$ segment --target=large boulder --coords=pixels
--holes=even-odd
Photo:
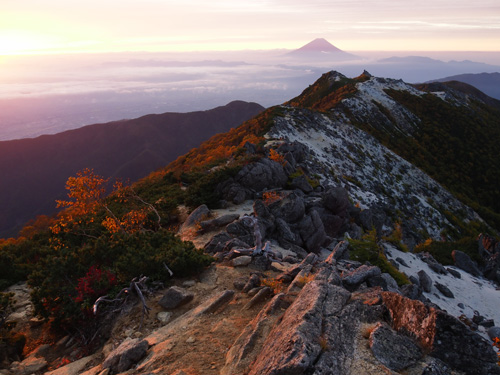
[[[348,214],[348,209],[350,204],[347,192],[344,188],[340,187],[328,187],[323,193],[323,205],[331,211],[335,215],[342,217],[346,217]]]
[[[301,163],[306,160],[305,159],[308,153],[308,149],[307,146],[297,142],[294,142],[290,143],[285,143],[281,145],[279,149],[280,153],[285,155],[285,159],[288,152],[289,153],[293,156],[294,161],[297,163]]]
[[[127,339],[119,346],[109,354],[103,363],[102,367],[109,370],[114,373],[120,373],[128,370],[129,369],[146,355],[147,350],[149,346],[147,340],[131,339]]]
[[[238,219],[240,215],[238,214],[226,214],[210,220],[201,221],[199,224],[202,230],[206,232],[217,229],[217,228],[228,225],[229,224]]]
[[[319,215],[316,210],[312,210],[310,214],[304,217],[298,226],[299,232],[305,247],[308,251],[317,253],[320,249],[321,245],[325,242],[326,236],[323,223]]]
[[[211,213],[207,206],[204,204],[195,209],[191,213],[180,228],[179,233],[183,234],[193,230],[197,231],[200,222],[206,220],[210,217]]]
[[[189,302],[194,299],[194,294],[182,288],[175,286],[168,289],[162,298],[158,302],[160,306],[167,310],[171,310],[183,305]]]
[[[384,323],[378,323],[376,327],[371,331],[370,338],[370,347],[375,357],[385,366],[394,371],[400,371],[416,363],[421,358],[423,354],[420,348],[410,337],[397,333],[386,324]]]
[[[307,194],[312,192],[313,191],[313,187],[311,185],[308,181],[305,175],[301,175],[301,176],[294,178],[291,183],[291,187],[295,189],[298,189]]]
[[[265,189],[280,188],[284,187],[287,182],[288,178],[281,164],[267,158],[263,158],[258,161],[247,165],[241,169],[235,177],[235,181],[246,188],[256,192],[259,192]]]
[[[222,232],[218,234],[212,237],[212,238],[204,247],[205,252],[209,254],[214,254],[222,251],[226,243],[232,239],[232,237],[226,232]]]
[[[421,271],[418,271],[419,284],[425,292],[430,293],[432,288],[432,284],[433,284],[432,280],[428,274],[423,270],[419,270]]]
[[[301,220],[305,213],[305,208],[304,199],[295,193],[292,193],[287,196],[281,200],[277,204],[272,206],[272,212],[275,217],[283,219],[286,223],[295,223]]]
[[[457,250],[453,250],[452,252],[452,256],[457,267],[477,277],[483,275],[477,266],[467,254],[461,251]]]
[[[240,204],[244,202],[248,198],[252,195],[245,187],[240,184],[236,182],[232,178],[219,184],[216,188],[216,193],[225,200],[233,202],[235,204]]]

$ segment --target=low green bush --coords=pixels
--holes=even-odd
[[[377,241],[377,234],[375,228],[363,235],[363,237],[359,240],[349,239],[349,254],[351,259],[361,262],[368,262],[373,265],[379,267],[383,273],[388,273],[395,279],[399,286],[410,283],[410,282],[406,275],[396,269],[387,259]]]

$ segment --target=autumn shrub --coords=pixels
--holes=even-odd
[[[107,270],[99,268],[98,266],[92,265],[85,275],[77,280],[76,293],[75,302],[81,305],[82,312],[91,316],[93,303],[100,297],[106,295],[113,287],[117,285],[118,281],[115,274]]]
[[[36,313],[48,318],[53,318],[56,324],[72,327],[80,325],[88,318],[88,310],[99,296],[106,294],[110,291],[116,291],[128,285],[133,278],[143,275],[148,276],[151,280],[168,281],[169,275],[166,266],[173,271],[175,277],[182,277],[198,273],[211,263],[212,258],[196,249],[192,243],[182,241],[172,233],[166,230],[160,230],[156,232],[149,231],[145,232],[105,234],[94,240],[87,241],[79,247],[64,247],[57,250],[53,249],[51,254],[38,263],[36,270],[29,276],[29,284],[33,289],[32,298]]]
[[[282,154],[281,154],[274,149],[270,149],[269,152],[269,159],[270,159],[282,165],[283,166],[285,166],[287,162]]]
[[[261,285],[269,287],[273,292],[275,294],[283,293],[286,288],[286,287],[283,282],[283,280],[278,280],[274,278],[265,278],[261,280]]]
[[[403,236],[401,224],[398,222],[396,222],[394,228],[393,232],[389,236],[385,236],[384,235],[383,240],[389,243],[390,243],[400,250],[404,252],[408,252],[409,250],[407,246],[402,242]]]

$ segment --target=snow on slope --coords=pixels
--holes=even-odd
[[[452,268],[461,274],[461,278],[456,278],[449,273],[446,275],[436,273],[424,262],[413,253],[408,253],[402,252],[389,244],[384,244],[388,250],[386,254],[388,258],[396,261],[398,257],[403,260],[409,267],[400,265],[399,270],[409,276],[414,276],[418,279],[418,271],[423,270],[427,273],[434,282],[438,282],[448,287],[456,298],[449,298],[440,293],[433,284],[432,289],[430,293],[423,293],[430,301],[457,318],[462,314],[471,319],[474,315],[474,311],[478,311],[483,316],[487,319],[493,319],[496,325],[500,325],[500,292],[492,281],[476,277],[454,266],[447,266],[447,268]],[[485,330],[480,325],[480,331],[484,334]],[[457,305],[461,303],[465,306],[463,308]]]
[[[363,209],[375,206],[381,207],[388,206],[391,212],[401,212],[392,220],[405,219],[417,231],[422,232],[435,239],[440,239],[442,230],[450,224],[443,213],[445,209],[451,212],[464,212],[469,220],[478,219],[477,215],[426,174],[385,147],[372,136],[350,124],[349,120],[340,114],[333,113],[329,116],[308,110],[282,106],[285,115],[275,118],[275,125],[267,135],[267,139],[277,139],[301,143],[309,149],[308,164],[310,172],[319,175],[323,185],[344,185],[348,190],[351,200]]]

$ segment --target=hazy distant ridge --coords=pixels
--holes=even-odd
[[[39,214],[49,214],[55,211],[55,200],[65,196],[65,183],[68,177],[85,168],[92,168],[99,174],[108,177],[136,180],[167,164],[216,133],[225,132],[264,110],[259,104],[240,101],[235,101],[211,110],[186,113],[168,113],[144,116],[136,119],[91,125],[57,134],[41,136],[37,138],[0,142],[0,208],[0,237],[13,234],[28,220]]]

